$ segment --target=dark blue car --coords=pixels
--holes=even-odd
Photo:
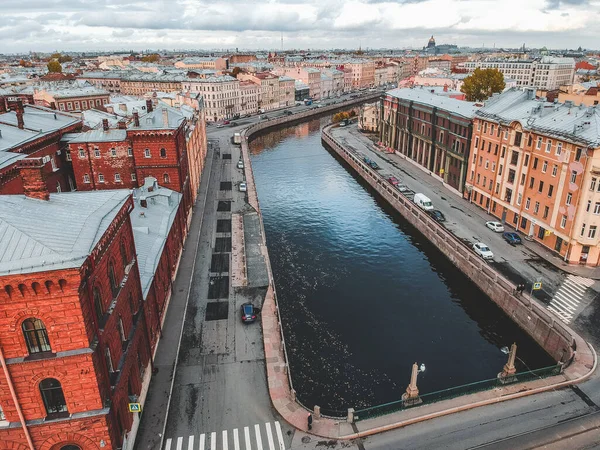
[[[503,238],[509,243],[513,245],[520,244],[522,243],[521,237],[516,233],[514,232],[504,232],[503,234]]]

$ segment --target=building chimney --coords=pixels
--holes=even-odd
[[[103,120],[102,118],[102,123],[103,131],[106,132],[109,130],[109,124],[108,119],[104,118]]]
[[[162,111],[163,125],[166,127],[168,127],[169,123],[168,118],[168,112],[167,108],[163,108]]]
[[[148,113],[152,112],[153,110],[153,106],[152,101],[151,99],[147,99],[146,102],[146,109]]]
[[[21,99],[18,99],[17,102],[16,111],[17,125],[19,129],[24,129],[24,108],[23,103]]]
[[[126,129],[126,122],[122,120],[118,122],[118,129]]]
[[[444,93],[445,92],[448,92],[448,84],[445,84],[443,88]]]
[[[49,200],[49,194],[45,178],[43,158],[26,158],[19,161],[18,165],[23,186],[24,194],[28,197],[43,200]]]
[[[143,208],[147,208],[147,198],[145,196],[141,196],[140,199],[140,206]]]
[[[133,114],[134,121],[134,125],[135,127],[139,127],[140,125],[139,117],[139,113],[136,111],[134,111]]]

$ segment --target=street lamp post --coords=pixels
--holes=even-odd
[[[498,374],[498,380],[503,384],[507,383],[511,383],[515,381],[515,377],[516,369],[515,364],[517,346],[516,343],[513,343],[508,354],[508,361],[504,366],[502,372]]]
[[[419,391],[417,387],[417,379],[418,373],[424,372],[426,368],[424,363],[419,366],[415,362],[412,367],[411,378],[410,383],[402,397],[405,406],[414,406],[422,403],[422,400],[419,395]]]

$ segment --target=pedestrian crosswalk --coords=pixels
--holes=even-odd
[[[224,430],[220,433],[214,432],[200,434],[199,436],[191,435],[187,437],[183,436],[166,439],[164,450],[228,450],[231,448],[233,450],[286,450],[280,423],[276,420],[273,425],[269,422],[262,424],[264,428],[264,440],[260,423],[253,426],[246,426],[240,429],[236,428],[232,430]]]
[[[586,289],[590,287],[594,284],[594,280],[574,275],[568,275],[563,282],[548,305],[547,309],[557,314],[564,323],[569,324],[573,319],[581,301],[585,294]]]

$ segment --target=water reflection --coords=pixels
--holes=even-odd
[[[251,143],[253,166],[282,315],[294,385],[302,402],[310,408],[314,405],[341,410],[398,400],[408,384],[412,362],[426,363],[428,371],[419,376],[419,389],[424,393],[495,377],[507,359],[499,348],[518,342],[519,356],[531,369],[552,364],[549,357],[472,283],[391,208],[377,198],[366,184],[356,179],[320,144],[320,120],[315,120],[296,127],[278,130],[259,137]]]

